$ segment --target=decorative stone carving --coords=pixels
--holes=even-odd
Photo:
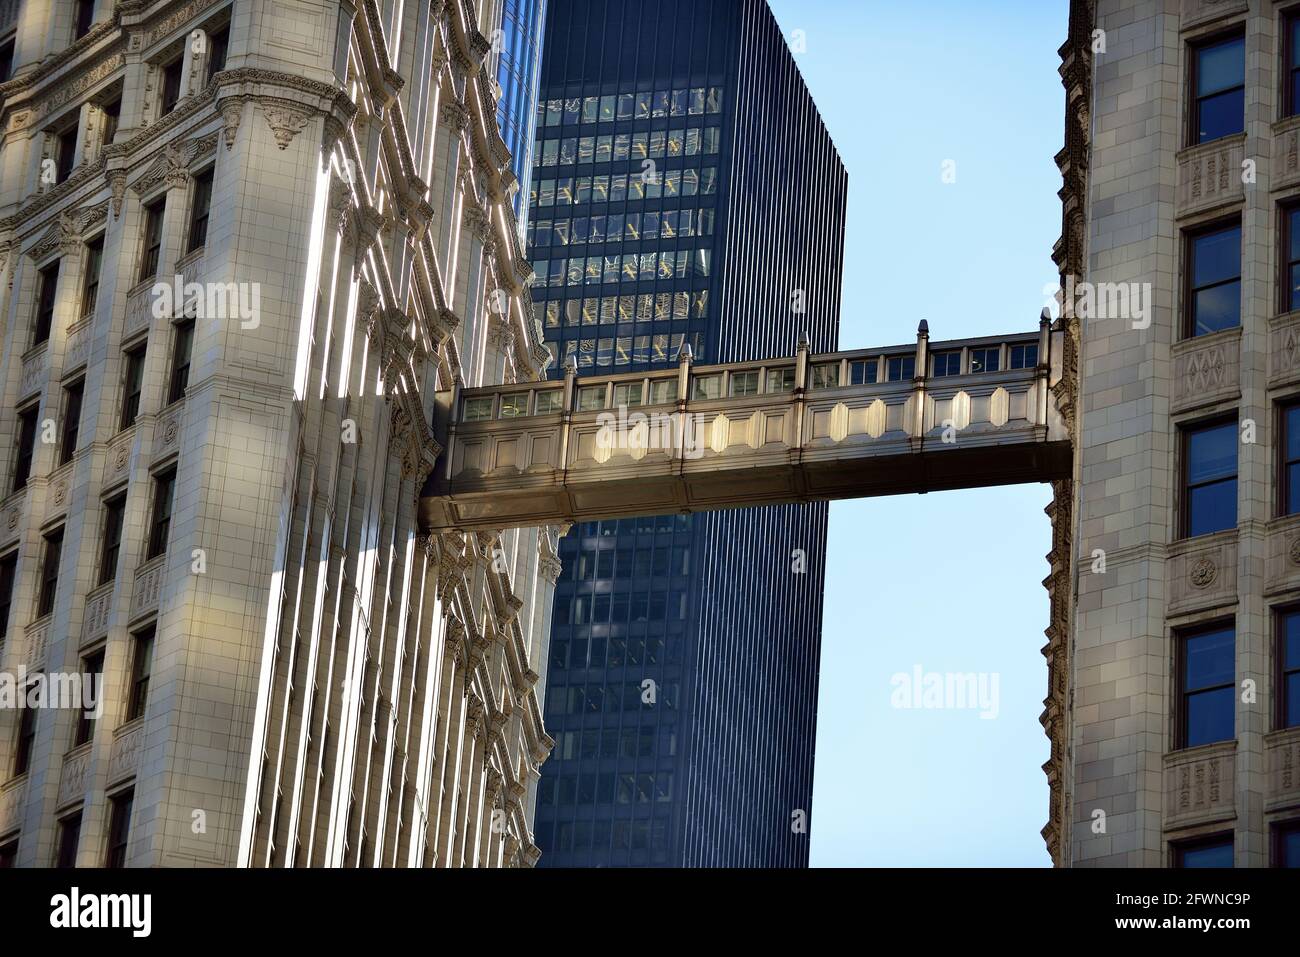
[[[1164,826],[1168,829],[1230,818],[1234,813],[1235,754],[1236,741],[1174,752],[1165,756],[1165,805]]]
[[[262,104],[262,111],[280,150],[286,149],[296,135],[306,127],[310,119],[309,114],[298,108],[276,101]]]
[[[1217,577],[1218,568],[1211,559],[1202,557],[1193,564],[1189,575],[1189,579],[1193,587],[1202,589],[1211,586]]]
[[[1243,195],[1244,186],[1241,174],[1245,148],[1245,134],[1187,148],[1177,155],[1178,168],[1177,211],[1180,216],[1239,200]]]
[[[127,180],[127,172],[123,168],[109,172],[108,178],[111,194],[111,206],[115,221],[120,215],[122,204],[125,195]]]
[[[242,117],[244,102],[240,99],[223,100],[220,108],[223,121],[223,129],[222,133],[225,146],[228,152],[232,149],[237,137],[237,133]]]

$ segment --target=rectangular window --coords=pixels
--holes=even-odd
[[[7,633],[12,601],[12,597],[16,579],[17,553],[13,552],[0,559],[0,647],[3,647]]]
[[[64,388],[62,433],[59,462],[61,466],[72,460],[77,448],[85,385],[84,379],[80,379]]]
[[[132,789],[114,796],[110,799],[110,816],[107,853],[105,864],[105,868],[116,869],[125,867],[134,793]]]
[[[35,316],[33,346],[46,342],[49,338],[54,318],[56,296],[61,260],[57,260],[39,271],[38,279],[37,307]]]
[[[1280,306],[1283,312],[1300,309],[1300,205],[1283,207],[1282,216],[1283,251],[1281,257],[1283,265],[1282,288],[1283,292]]]
[[[1178,747],[1186,748],[1235,739],[1235,632],[1233,626],[1219,626],[1183,633],[1178,636],[1179,725],[1177,739]]]
[[[1284,32],[1284,61],[1285,65],[1284,116],[1293,116],[1300,112],[1300,13],[1292,13],[1286,18]]]
[[[37,606],[37,618],[43,617],[53,611],[57,589],[64,532],[62,527],[47,534],[44,538],[44,550]]]
[[[145,218],[144,229],[144,250],[137,279],[137,283],[156,278],[158,269],[162,240],[162,231],[165,200],[159,199],[144,207]]]
[[[1000,347],[992,347],[988,348],[975,348],[970,350],[970,373],[975,374],[996,372],[1000,370]]]
[[[165,553],[169,538],[176,478],[176,469],[172,468],[156,476],[154,480],[154,498],[149,540],[146,561]]]
[[[578,411],[588,411],[601,409],[605,406],[606,386],[591,386],[578,389]]]
[[[7,869],[14,868],[16,864],[18,845],[18,841],[16,838],[0,845],[0,869]]]
[[[539,415],[553,414],[561,410],[563,402],[562,390],[554,389],[538,392],[536,396],[534,414]]]
[[[147,706],[155,633],[155,626],[151,625],[133,636],[133,650],[130,692],[125,719],[128,723],[143,717]]]
[[[1231,835],[1220,835],[1195,841],[1181,842],[1173,846],[1174,854],[1174,866],[1178,868],[1231,868],[1233,864],[1233,840]]]
[[[22,707],[19,712],[18,732],[15,744],[15,760],[13,773],[15,777],[25,774],[29,770],[35,737],[35,730],[36,708]],[[24,701],[32,685],[27,685],[23,692]]]
[[[56,176],[56,182],[62,183],[70,176],[74,168],[75,157],[78,140],[78,127],[74,125],[55,135],[54,153]]]
[[[17,491],[25,487],[30,476],[37,431],[38,406],[34,405],[18,412],[15,466],[12,490]]]
[[[1291,608],[1277,616],[1277,637],[1275,649],[1275,657],[1277,664],[1277,720],[1275,724],[1278,729],[1300,727],[1300,608]]]
[[[79,843],[82,817],[81,811],[59,821],[59,831],[58,842],[55,860],[55,867],[61,869],[75,868]]]
[[[810,366],[809,390],[818,390],[839,387],[839,363],[825,363]]]
[[[195,182],[189,229],[189,236],[186,249],[188,254],[204,246],[206,242],[213,178],[213,171],[210,169],[195,177]]]
[[[228,51],[229,39],[229,26],[226,26],[208,36],[209,56],[206,72],[205,86],[211,83],[215,75],[225,69]]]
[[[961,374],[961,352],[949,352],[947,353],[937,353],[933,355],[933,377],[939,377],[956,376]]]
[[[755,395],[759,392],[759,374],[757,370],[750,372],[732,372],[729,377],[729,394],[734,397],[739,397]]]
[[[1241,229],[1239,223],[1190,234],[1187,240],[1187,265],[1186,326],[1188,335],[1194,337],[1240,326],[1241,308],[1240,278],[1241,274]]]
[[[160,117],[168,115],[176,106],[179,101],[182,77],[185,60],[185,56],[180,56],[162,67],[161,102]]]
[[[102,139],[104,145],[112,144],[116,136],[120,121],[121,103],[121,96],[101,106],[104,116]]]
[[[103,688],[103,676],[105,651],[101,649],[82,659],[81,680],[90,682],[91,703],[99,704]],[[92,740],[96,723],[95,707],[81,710],[74,732],[73,747],[81,746]],[[87,700],[83,696],[83,703]]]
[[[528,392],[521,392],[502,396],[500,406],[499,417],[503,419],[519,417],[527,415]]]
[[[94,21],[94,6],[95,0],[76,0],[76,4],[74,16],[74,40],[79,39],[89,32]]]
[[[1030,369],[1036,367],[1038,362],[1038,344],[1027,344],[1025,345],[1014,345],[1010,347],[1009,364],[1008,368],[1013,370],[1022,369]]]
[[[0,82],[6,81],[11,77],[15,48],[15,40],[12,38],[0,45]]]
[[[886,381],[909,381],[915,378],[915,356],[906,356],[904,357],[891,357],[887,359],[886,368],[887,374]]]
[[[1183,429],[1183,537],[1191,537],[1235,528],[1237,521],[1237,423],[1232,421]]]
[[[1283,868],[1300,868],[1300,821],[1292,821],[1277,825],[1274,829],[1274,841],[1273,866]]]
[[[1192,53],[1193,120],[1192,143],[1201,143],[1244,132],[1245,44],[1244,37],[1236,36],[1194,47]]]
[[[96,307],[101,275],[104,241],[102,236],[85,245],[85,271],[82,295],[81,316],[86,317],[92,316]]]
[[[463,403],[461,421],[466,422],[487,421],[493,417],[494,396],[482,396],[466,398]]]
[[[854,360],[849,363],[850,377],[850,385],[873,384],[877,381],[878,367],[879,363],[876,357],[864,360]]]
[[[105,503],[105,517],[98,580],[98,585],[103,585],[114,579],[116,574],[120,555],[125,512],[126,497],[124,493]]]
[[[139,412],[143,383],[146,353],[146,343],[142,343],[125,353],[125,374],[123,386],[123,402],[120,429],[124,430],[134,424]]]
[[[168,395],[168,404],[176,402],[183,398],[188,385],[195,323],[192,318],[175,324],[172,363],[172,371]]]
[[[782,369],[769,369],[767,373],[767,382],[765,391],[769,394],[788,393],[793,392],[795,383],[795,368],[784,368]]]

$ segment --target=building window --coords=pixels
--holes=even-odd
[[[0,558],[0,648],[3,647],[7,634],[12,602],[12,597],[16,579],[17,553],[13,552]]]
[[[60,132],[55,135],[54,154],[56,173],[56,182],[62,183],[70,176],[74,168],[75,157],[78,138],[78,127],[75,125]]]
[[[172,468],[156,476],[154,480],[154,501],[148,550],[146,560],[152,559],[166,552],[170,530],[176,475],[176,469]]]
[[[1182,842],[1174,845],[1174,866],[1178,868],[1231,868],[1233,864],[1233,839],[1231,835],[1220,835],[1195,841]]]
[[[165,199],[161,198],[145,206],[144,243],[144,250],[137,282],[142,282],[156,278],[162,242]]]
[[[932,361],[934,377],[956,376],[961,374],[961,352],[934,353]]]
[[[46,342],[49,338],[53,323],[57,289],[61,260],[57,260],[39,271],[38,278],[37,306],[34,325],[33,346]]]
[[[1293,116],[1300,112],[1300,14],[1292,13],[1286,18],[1284,33],[1284,61],[1285,67],[1284,116]]]
[[[72,460],[77,448],[85,385],[84,379],[80,379],[64,388],[63,413],[63,431],[60,448],[60,466]]]
[[[1237,520],[1237,426],[1236,421],[1183,429],[1183,515],[1184,537],[1192,537],[1235,528]]]
[[[89,32],[94,21],[94,12],[95,0],[76,0],[76,5],[74,17],[74,40],[79,39]]]
[[[1273,832],[1273,866],[1283,868],[1300,868],[1300,820],[1294,820],[1281,824],[1275,825]]]
[[[1277,664],[1277,728],[1300,727],[1300,608],[1293,608],[1280,613],[1277,619],[1277,639],[1275,649],[1275,657]]]
[[[1282,211],[1282,253],[1280,257],[1283,265],[1281,311],[1290,311],[1300,308],[1300,205],[1284,207]]]
[[[228,51],[229,35],[229,26],[226,26],[208,36],[209,52],[205,81],[205,86],[211,83],[215,75],[225,69]]]
[[[110,798],[110,817],[107,854],[105,864],[105,868],[118,869],[125,867],[134,793],[132,789]]]
[[[1186,748],[1235,739],[1235,635],[1233,626],[1220,626],[1179,634],[1178,641],[1179,716],[1178,747]]]
[[[172,371],[168,395],[168,404],[176,402],[183,398],[188,384],[195,324],[193,319],[188,319],[175,325],[175,336],[173,348]]]
[[[808,387],[811,391],[839,387],[839,363],[825,363],[812,365],[809,370],[809,383]]]
[[[909,381],[915,378],[915,356],[906,356],[904,357],[889,357],[886,362],[886,381]]]
[[[101,701],[105,652],[101,649],[83,658],[81,672],[82,680],[91,682],[92,705],[98,705]],[[75,730],[73,746],[78,747],[92,740],[96,723],[95,707],[81,710]]]
[[[125,375],[123,389],[123,402],[120,429],[124,430],[134,424],[139,412],[143,383],[146,354],[146,343],[142,343],[125,353]]]
[[[108,145],[113,143],[119,126],[122,101],[120,96],[100,107],[104,115],[102,139],[103,145]]]
[[[14,868],[16,864],[18,845],[18,839],[13,839],[0,845],[0,869],[7,869]]]
[[[102,236],[86,244],[85,249],[85,269],[81,313],[82,317],[89,317],[93,315],[96,307],[101,276],[104,241]]]
[[[180,98],[180,93],[185,57],[181,55],[162,67],[162,86],[160,117],[165,116],[174,110]]]
[[[986,348],[976,348],[970,350],[970,370],[972,374],[996,372],[1000,370],[1000,364],[1001,352],[1000,347],[990,347]]]
[[[1038,344],[1012,345],[1009,351],[1009,363],[1008,368],[1012,370],[1036,368],[1038,361]]]
[[[0,45],[0,82],[6,81],[11,77],[15,48],[15,39],[10,39]]]
[[[1193,47],[1192,67],[1193,107],[1193,143],[1201,143],[1244,132],[1244,102],[1245,74],[1244,37],[1237,36]]]
[[[44,553],[37,607],[37,618],[44,617],[53,611],[57,589],[64,532],[63,527],[44,535]]]
[[[15,492],[25,487],[30,476],[37,432],[38,407],[34,405],[18,412],[17,444],[14,477],[12,488]]]
[[[1241,264],[1241,231],[1239,223],[1226,226],[1221,226],[1188,235],[1187,266],[1186,324],[1188,335],[1194,337],[1240,326],[1241,304],[1240,286]]]
[[[874,384],[877,380],[879,362],[875,357],[870,359],[849,361],[850,385]]]
[[[55,861],[55,867],[61,869],[75,868],[80,835],[82,816],[81,811],[59,821],[59,832],[58,843]]]
[[[148,703],[148,693],[151,674],[153,649],[155,637],[155,626],[151,625],[133,636],[132,674],[129,699],[125,720],[129,722],[143,717]]]
[[[195,184],[187,247],[187,253],[193,252],[205,245],[207,233],[213,178],[213,171],[210,169],[195,177]]]
[[[105,518],[98,581],[100,586],[113,580],[116,575],[120,554],[125,512],[126,497],[124,493],[105,503]]]
[[[19,709],[18,733],[15,748],[14,777],[20,776],[28,772],[34,747],[35,733],[36,709],[24,706]],[[23,688],[23,701],[25,702],[31,690],[31,684]]]

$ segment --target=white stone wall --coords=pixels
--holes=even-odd
[[[38,444],[28,488],[0,500],[0,557],[17,549],[18,577],[0,667],[76,671],[85,652],[105,648],[106,709],[89,744],[71,749],[75,711],[40,711],[31,769],[10,779],[18,713],[0,709],[0,843],[17,837],[20,865],[49,866],[56,852],[58,820],[82,813],[79,865],[101,865],[107,848],[108,797],[134,787],[129,865],[504,865],[533,863],[530,790],[551,743],[542,729],[539,693],[557,565],[553,528],[428,539],[415,525],[416,498],[438,451],[427,424],[439,390],[539,375],[540,347],[508,199],[508,165],[481,64],[488,46],[461,3],[359,5],[311,0],[192,0],[161,5],[123,0],[67,52],[60,3],[27,2],[19,21],[15,79],[1,88],[5,124],[0,156],[0,290],[0,432],[13,433],[17,410],[34,401],[59,426],[61,385],[84,372],[86,389],[77,455],[56,469],[55,447]],[[175,317],[152,312],[153,283],[137,283],[146,203],[166,200],[159,275],[258,291],[257,316],[198,315],[186,395],[167,405]],[[133,631],[156,624],[149,705],[142,720],[124,724]],[[49,126],[77,114],[87,135],[66,183],[40,182]],[[178,477],[166,554],[145,562],[155,474],[174,465]],[[30,349],[37,269],[61,255],[58,306],[48,345]],[[61,522],[65,537],[54,613],[35,619],[42,533]],[[126,491],[126,524],[116,578],[97,587],[105,499]],[[136,424],[119,432],[125,348],[147,341],[145,384]],[[196,176],[210,168],[215,181],[204,247],[185,254]],[[103,233],[105,253],[96,310],[81,319],[83,243]],[[210,82],[192,31],[230,24],[227,64]],[[160,69],[177,53],[188,57],[182,102],[160,117]],[[93,106],[121,91],[121,123],[113,144],[95,142]],[[6,442],[0,461],[7,494],[15,454]]]

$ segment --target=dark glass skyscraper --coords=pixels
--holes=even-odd
[[[538,278],[533,298],[560,376],[567,356],[576,356],[580,377],[672,364],[686,342],[698,361],[721,362],[794,352],[801,331],[823,352],[836,348],[847,178],[841,163],[765,0],[550,0],[531,187],[530,252]],[[820,504],[604,522],[579,526],[563,539],[546,690],[546,726],[557,742],[539,788],[536,837],[546,865],[679,865],[798,866],[806,864],[811,800],[827,508]],[[629,389],[629,405],[649,399]]]
[[[503,138],[510,150],[512,158],[512,170],[521,184],[514,200],[514,209],[521,222],[525,221],[528,208],[525,201],[529,194],[529,181],[532,159],[529,149],[533,138],[539,76],[541,45],[547,0],[502,0],[500,36],[493,40],[499,43],[499,59],[497,69],[497,81],[501,88],[501,95],[497,105],[497,120]]]

